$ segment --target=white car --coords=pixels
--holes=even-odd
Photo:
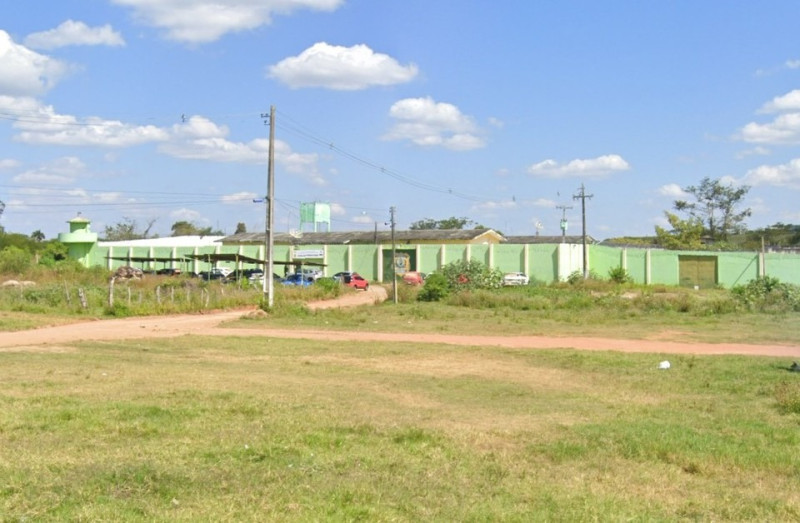
[[[529,277],[525,274],[521,272],[513,272],[511,273],[506,273],[503,278],[503,285],[508,286],[523,285],[527,285],[529,282]]]
[[[300,272],[304,278],[310,278],[315,281],[319,278],[323,276],[323,272],[321,269],[317,269],[309,267],[303,267]]]

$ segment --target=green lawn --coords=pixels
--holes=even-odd
[[[188,338],[87,343],[46,352],[0,352],[0,513],[3,521],[124,520],[142,521],[413,520],[721,520],[796,521],[800,516],[800,374],[788,372],[789,361],[771,358],[670,356],[671,370],[656,369],[664,355],[577,352],[572,350],[533,351],[402,344],[339,343],[253,338]]]

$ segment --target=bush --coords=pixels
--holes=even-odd
[[[611,281],[618,284],[622,284],[633,283],[633,279],[625,268],[619,266],[609,270],[608,274]]]
[[[450,289],[457,291],[496,288],[502,287],[503,273],[498,269],[491,269],[481,262],[474,260],[464,261],[460,260],[451,263],[442,268],[441,273],[445,278]]]
[[[4,273],[21,274],[28,270],[32,264],[32,257],[30,253],[18,247],[12,245],[4,248],[0,253],[0,272]]]
[[[447,297],[450,293],[450,289],[447,278],[442,273],[434,273],[429,275],[426,279],[422,290],[418,293],[417,298],[420,301],[439,301]]]
[[[742,286],[736,286],[730,290],[733,295],[751,310],[766,312],[777,312],[800,311],[800,286],[780,282],[777,278],[769,277],[762,277],[753,280]]]

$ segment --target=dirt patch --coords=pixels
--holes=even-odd
[[[640,340],[582,337],[455,335],[405,332],[399,333],[332,331],[309,329],[281,329],[266,327],[262,329],[240,328],[223,328],[220,324],[252,313],[253,309],[187,315],[142,317],[85,322],[16,332],[0,332],[0,351],[15,350],[60,352],[67,349],[70,343],[81,341],[179,337],[186,335],[239,337],[262,337],[352,342],[412,343],[472,346],[501,347],[524,350],[563,348],[587,350],[674,354],[733,354],[800,358],[800,346],[784,345],[755,345],[724,343],[718,344],[674,341],[681,333],[663,333],[658,338],[673,338]],[[308,306],[313,309],[367,305],[386,299],[386,290],[374,285],[366,292],[359,291],[345,294],[333,302],[316,302]]]

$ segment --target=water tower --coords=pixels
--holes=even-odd
[[[90,231],[90,220],[83,217],[79,213],[76,217],[68,221],[70,225],[70,233],[58,233],[58,241],[64,244],[68,247],[68,254],[70,258],[77,260],[87,268],[90,264],[90,254],[92,250],[97,243],[98,235]]]
[[[300,203],[300,230],[303,230],[304,225],[309,224],[313,224],[313,232],[318,232],[318,225],[322,224],[326,224],[327,227],[326,232],[330,232],[331,215],[329,203],[313,202],[309,203]]]

